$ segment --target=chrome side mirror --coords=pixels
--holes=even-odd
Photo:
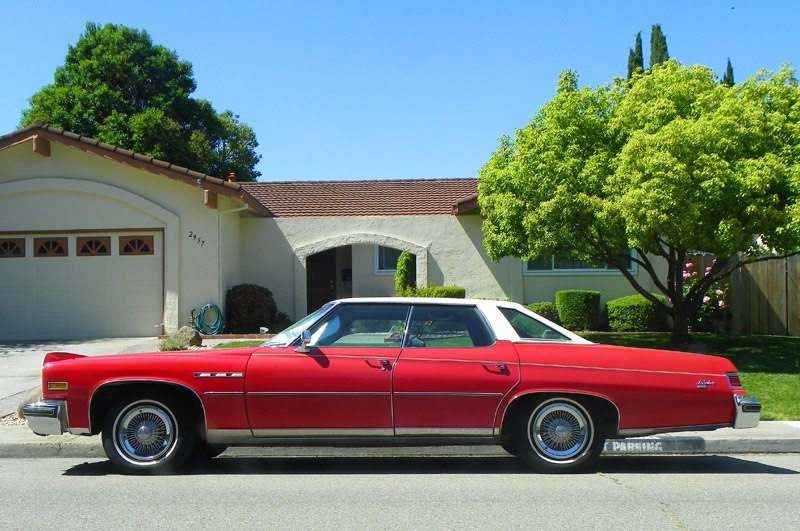
[[[306,353],[310,352],[309,346],[311,342],[312,336],[311,331],[307,329],[302,332],[301,337],[301,345],[294,351],[300,353]]]

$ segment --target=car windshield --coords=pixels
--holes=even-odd
[[[264,346],[277,347],[284,346],[288,346],[298,338],[302,332],[319,319],[323,315],[330,311],[335,304],[329,302],[314,312],[308,315],[289,327],[280,332],[273,337],[261,345]]]

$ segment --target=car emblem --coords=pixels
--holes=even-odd
[[[700,380],[697,384],[697,388],[700,389],[707,389],[707,388],[715,385],[715,381],[705,380]]]

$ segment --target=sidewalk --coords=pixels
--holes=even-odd
[[[738,430],[729,428],[708,432],[687,432],[621,440],[607,440],[604,453],[617,455],[636,454],[711,454],[800,453],[800,422],[761,422],[757,428]],[[285,457],[338,456],[345,457],[408,456],[508,456],[499,446],[448,446],[444,447],[363,448],[279,447],[244,447],[227,449],[225,456]],[[99,435],[90,437],[67,435],[41,437],[34,434],[24,425],[0,426],[0,458],[66,457],[81,458],[105,458]]]

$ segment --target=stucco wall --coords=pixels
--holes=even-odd
[[[475,215],[460,216],[416,216],[388,218],[372,217],[243,219],[242,241],[243,245],[242,274],[244,281],[263,285],[273,291],[280,310],[299,318],[305,311],[305,257],[330,248],[352,245],[353,271],[352,295],[392,295],[394,279],[392,275],[377,275],[374,270],[374,245],[383,245],[410,251],[418,256],[417,285],[459,285],[465,288],[468,297],[485,298],[517,299],[522,295],[521,274],[516,260],[508,259],[493,263],[487,259],[481,243],[480,217]]]

